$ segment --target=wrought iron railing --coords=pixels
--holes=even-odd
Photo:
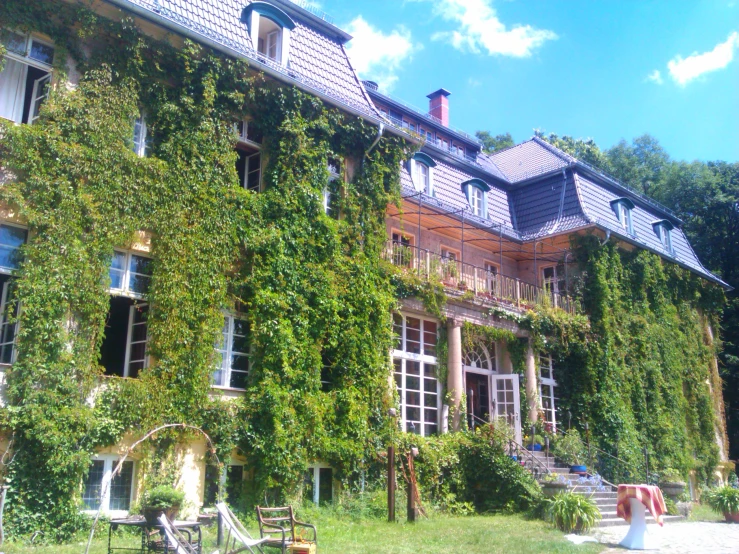
[[[453,259],[444,257],[432,251],[393,241],[388,241],[385,251],[385,259],[395,265],[417,274],[421,278],[439,280],[444,286],[465,292],[471,290],[477,297],[523,309],[546,303],[572,313],[577,312],[577,304],[571,297],[502,274]]]

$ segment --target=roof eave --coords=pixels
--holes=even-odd
[[[247,60],[250,66],[264,73],[277,80],[287,83],[316,96],[327,103],[346,111],[375,125],[384,125],[388,127],[387,122],[380,118],[367,113],[324,93],[297,79],[291,78],[252,58],[237,50],[211,39],[169,19],[161,16],[137,5],[128,0],[103,0],[119,8],[130,12],[140,17],[207,46],[215,50],[236,58]],[[410,135],[406,135],[402,133],[394,133],[411,139]],[[370,103],[367,110],[374,108]]]

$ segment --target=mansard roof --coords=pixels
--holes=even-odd
[[[330,102],[376,122],[383,120],[366,92],[349,60],[344,45],[352,37],[333,25],[322,16],[314,14],[300,6],[299,1],[269,0],[279,9],[287,13],[295,24],[290,41],[290,59],[287,67],[257,55],[246,26],[241,20],[243,9],[253,2],[249,0],[106,0],[111,3],[165,27],[176,33],[184,35],[233,56],[247,59],[252,67],[295,85],[319,96]]]

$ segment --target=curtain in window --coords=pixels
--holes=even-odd
[[[17,122],[21,122],[23,109],[23,91],[27,73],[28,66],[18,61],[6,58],[4,68],[0,75],[0,117]]]

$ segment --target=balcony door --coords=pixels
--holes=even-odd
[[[491,412],[495,419],[503,419],[514,429],[516,442],[521,444],[520,406],[519,383],[519,376],[516,374],[507,374],[503,375],[491,375]]]

